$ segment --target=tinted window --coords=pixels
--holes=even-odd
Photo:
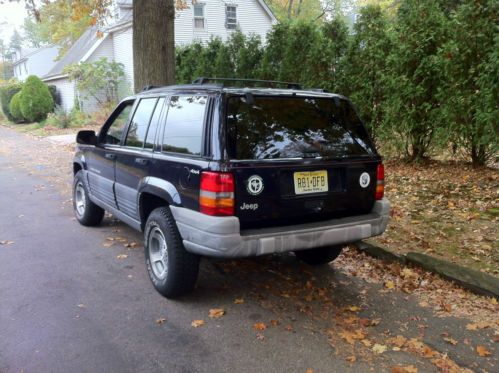
[[[132,106],[133,106],[133,101],[132,101],[117,109],[119,111],[118,115],[113,113],[113,115],[117,115],[111,125],[108,129],[106,136],[104,139],[104,143],[109,144],[120,144],[122,135],[128,120]]]
[[[169,108],[167,116],[162,151],[199,155],[201,154],[202,136],[207,96],[173,96],[168,105]]]
[[[326,157],[341,158],[351,156],[374,155],[375,153],[368,135],[360,120],[347,100],[324,98],[284,97],[259,97],[255,96],[252,103],[247,103],[245,97],[233,97],[228,100],[227,128],[228,136],[228,150],[230,158],[243,159],[309,158],[322,156]]]
[[[135,112],[130,125],[125,143],[126,146],[135,147],[142,147],[146,136],[149,124],[157,99],[155,98],[149,98],[147,99],[142,99],[139,104]]]
[[[154,145],[156,133],[161,119],[162,110],[164,105],[165,99],[166,98],[160,98],[157,104],[152,118],[149,127],[145,144],[144,148],[152,149]]]

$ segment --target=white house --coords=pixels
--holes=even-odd
[[[13,66],[14,77],[20,81],[24,81],[29,75],[34,75],[41,77],[47,74],[55,64],[55,59],[58,54],[58,48],[54,46],[48,46],[36,49],[34,48],[21,49],[15,53],[12,66]]]
[[[79,100],[80,106],[85,112],[91,112],[97,109],[96,104],[93,100],[83,99],[64,73],[64,67],[70,64],[82,62],[92,62],[104,57],[111,61],[122,63],[131,89],[133,91],[133,59],[132,0],[117,0],[115,11],[116,22],[105,30],[103,36],[99,38],[95,28],[88,29],[65,55],[46,75],[43,79],[47,84],[51,84],[57,87],[61,97],[61,106],[68,112],[74,105],[75,99]],[[260,35],[263,41],[273,24],[277,22],[275,17],[263,0],[202,0],[193,5],[191,0],[187,0],[187,9],[177,11],[175,21],[175,45],[186,45],[195,41],[206,42],[212,37],[220,37],[225,41],[237,27],[245,34],[253,34]]]

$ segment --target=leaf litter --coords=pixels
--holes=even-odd
[[[475,169],[466,164],[450,162],[432,162],[422,165],[413,165],[398,161],[385,161],[386,177],[385,193],[391,204],[391,218],[387,231],[382,235],[369,240],[398,253],[405,253],[410,251],[421,252],[494,275],[499,277],[499,246],[496,238],[499,234],[499,171],[489,168]]]

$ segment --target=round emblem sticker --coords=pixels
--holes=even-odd
[[[368,173],[367,172],[363,172],[365,173],[362,173],[359,179],[360,186],[363,188],[366,188],[370,183],[370,177]]]
[[[247,184],[247,190],[250,194],[254,195],[258,195],[259,194],[263,191],[264,187],[263,179],[259,176],[257,175],[253,175],[248,179]]]

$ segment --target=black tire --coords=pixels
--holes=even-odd
[[[168,206],[155,209],[149,216],[144,232],[144,241],[146,265],[151,280],[156,290],[161,294],[167,298],[175,298],[187,294],[193,290],[198,277],[200,257],[185,250],[181,237],[174,219]],[[166,244],[165,248],[162,242]]]
[[[91,201],[88,195],[88,189],[82,171],[78,171],[74,178],[73,189],[73,206],[76,218],[81,225],[88,226],[96,226],[100,224],[104,216],[105,211]]]
[[[313,266],[321,265],[329,263],[333,261],[341,254],[343,246],[329,246],[327,247],[323,247],[312,249],[297,251],[295,251],[295,254],[298,259],[310,265],[315,265]]]

